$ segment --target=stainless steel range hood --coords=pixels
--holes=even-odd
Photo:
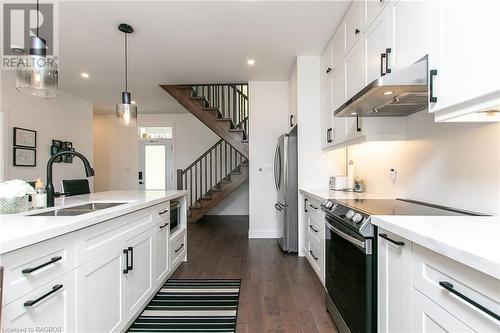
[[[338,108],[334,113],[336,117],[381,117],[406,116],[427,109],[429,100],[427,78],[428,66],[427,55],[413,65],[394,71],[375,80]]]

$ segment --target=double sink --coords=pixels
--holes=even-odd
[[[65,208],[55,210],[47,211],[35,214],[25,215],[28,216],[74,216],[81,215],[113,207],[127,203],[128,202],[116,202],[112,203],[108,202],[98,202],[94,203],[91,203]]]

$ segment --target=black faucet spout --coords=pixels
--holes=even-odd
[[[86,157],[80,153],[75,151],[62,151],[55,154],[48,160],[47,165],[47,177],[46,181],[47,183],[46,187],[47,199],[47,207],[54,207],[54,187],[52,181],[53,171],[52,167],[55,159],[61,156],[66,155],[70,155],[75,156],[81,159],[84,165],[86,176],[91,177],[95,175],[94,171]]]

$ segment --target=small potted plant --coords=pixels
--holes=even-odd
[[[25,182],[21,180],[16,179],[14,180],[6,181],[0,184],[0,214],[14,214],[23,212],[29,210],[29,195],[32,195],[36,193],[32,186]]]

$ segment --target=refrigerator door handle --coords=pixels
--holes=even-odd
[[[279,190],[281,178],[281,163],[280,148],[279,143],[276,148],[275,154],[274,165],[274,174],[276,190]]]

